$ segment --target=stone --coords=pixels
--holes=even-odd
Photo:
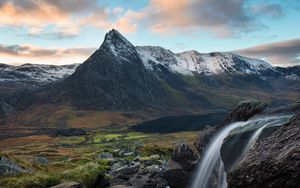
[[[34,162],[37,163],[44,165],[48,165],[49,163],[48,159],[42,156],[35,156],[33,159]]]
[[[111,153],[107,152],[102,152],[104,153],[100,153],[97,157],[99,159],[113,159],[114,157]]]
[[[115,170],[112,170],[110,174],[113,175],[120,174],[125,175],[129,175],[137,173],[140,167],[141,167],[141,163],[138,162],[134,164],[129,164],[121,167]]]
[[[15,175],[17,175],[25,172],[25,169],[24,169],[14,162],[3,156],[0,156],[0,176]]]

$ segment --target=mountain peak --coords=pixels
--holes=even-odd
[[[111,29],[105,36],[104,41],[100,48],[104,48],[108,50],[113,53],[114,56],[120,57],[132,54],[132,53],[136,53],[136,51],[134,45],[131,44],[121,33],[114,29]]]
[[[103,44],[104,43],[106,43],[110,45],[118,45],[122,44],[128,46],[133,46],[121,33],[114,29],[111,30],[107,33],[106,34],[104,40]]]
[[[110,31],[106,33],[105,38],[105,40],[111,40],[115,38],[121,39],[122,40],[126,40],[124,41],[129,42],[120,32],[114,29],[110,30]]]

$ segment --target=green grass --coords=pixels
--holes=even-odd
[[[78,182],[82,184],[88,188],[93,187],[96,181],[99,176],[105,177],[105,174],[108,169],[108,162],[105,161],[95,160],[91,158],[89,159],[84,159],[74,160],[59,162],[54,163],[49,166],[39,167],[31,165],[31,169],[34,170],[34,174],[24,174],[19,176],[13,177],[5,177],[0,179],[0,185],[6,188],[45,188],[51,186],[53,186],[65,181],[74,181]]]

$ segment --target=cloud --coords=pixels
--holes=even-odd
[[[114,27],[123,32],[135,32],[135,26],[131,26],[127,20],[123,20],[121,16],[123,12],[123,9],[119,7],[112,9],[100,4],[97,0],[29,0],[0,0],[0,23],[1,27],[7,27],[24,28],[28,30],[28,36],[41,38],[52,39],[70,38],[79,35],[81,30],[86,27],[90,27],[90,26],[103,29],[109,29]]]
[[[234,51],[234,52],[238,54],[255,58],[267,60],[267,61],[276,66],[287,66],[300,65],[300,38],[296,39],[295,39],[277,42],[257,46],[244,49],[242,49]]]
[[[242,33],[245,33],[266,28],[266,27],[259,19],[257,15],[262,13],[262,11],[267,11],[268,16],[279,16],[282,12],[279,5],[270,4],[266,4],[260,7],[252,8],[247,5],[247,0],[177,0],[176,2],[172,0],[150,0],[148,5],[142,10],[135,13],[139,15],[135,22],[150,28],[153,32],[170,34],[171,33],[200,30],[212,33],[218,37],[227,37],[238,36]],[[132,17],[128,19],[135,20]]]
[[[264,5],[259,5],[251,7],[252,14],[253,13],[259,15],[264,15],[264,16],[266,15],[272,17],[282,17],[284,14],[282,8],[282,6],[278,4],[262,4]]]
[[[26,62],[44,64],[62,64],[77,63],[81,63],[94,52],[96,48],[83,47],[71,48],[46,48],[30,45],[0,45],[1,63],[5,62],[8,63],[14,62],[22,64]]]

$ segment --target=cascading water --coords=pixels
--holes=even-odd
[[[191,187],[194,188],[210,188],[208,187],[227,188],[226,173],[224,167],[221,157],[221,149],[224,139],[231,134],[243,133],[243,132],[251,130],[255,130],[252,135],[247,142],[247,143],[243,150],[241,155],[248,151],[253,146],[264,129],[269,127],[281,125],[293,116],[290,115],[284,115],[280,116],[262,117],[259,118],[251,119],[245,122],[236,122],[229,125],[225,127],[216,134],[212,139],[207,148],[204,152],[197,170],[196,175]],[[211,182],[213,178],[218,181]]]

